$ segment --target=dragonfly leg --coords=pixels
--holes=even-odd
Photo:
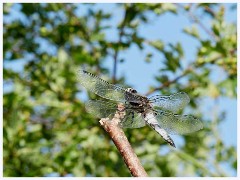
[[[132,112],[134,111],[130,112],[132,116],[131,125],[133,124],[134,118],[134,112]]]

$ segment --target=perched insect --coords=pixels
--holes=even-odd
[[[186,134],[194,132],[199,130],[203,128],[202,122],[198,119],[191,115],[178,115],[173,113],[183,108],[189,103],[190,99],[186,93],[180,92],[167,96],[162,95],[158,95],[148,98],[137,93],[136,89],[129,88],[125,89],[119,86],[111,84],[96,76],[84,70],[80,69],[78,72],[78,79],[81,84],[88,90],[94,93],[103,98],[107,99],[112,101],[97,100],[93,101],[91,100],[86,103],[86,109],[92,114],[97,117],[101,118],[108,117],[112,118],[118,109],[118,104],[123,102],[124,106],[123,110],[125,115],[120,124],[121,127],[126,128],[139,128],[144,126],[147,124],[160,134],[162,138],[172,146],[175,147],[174,142],[168,134]]]

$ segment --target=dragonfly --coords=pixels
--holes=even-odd
[[[180,92],[169,95],[155,95],[149,98],[145,96],[139,94],[135,89],[131,88],[125,88],[118,85],[115,85],[108,82],[95,75],[80,68],[78,71],[77,76],[79,83],[83,86],[88,90],[103,98],[105,100],[90,100],[85,104],[86,110],[94,116],[100,118],[104,118],[108,117],[109,119],[113,118],[117,111],[124,111],[124,116],[121,120],[119,124],[122,128],[140,128],[149,125],[153,129],[169,144],[174,147],[176,147],[174,142],[169,134],[178,134],[183,135],[191,133],[199,130],[203,128],[203,124],[201,120],[191,115],[180,115],[175,113],[182,109],[190,102],[189,96],[184,92]],[[119,103],[123,104],[123,108],[119,109],[118,106]]]

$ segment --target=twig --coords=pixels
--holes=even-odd
[[[192,9],[191,8],[188,12],[188,16],[203,29],[212,39],[214,41],[218,41],[219,39],[211,30],[207,28],[197,16],[192,13]],[[175,5],[183,9],[185,9],[183,5],[175,3]],[[205,10],[207,10],[206,7]]]
[[[180,75],[174,79],[166,82],[164,83],[159,87],[157,87],[148,91],[145,95],[148,96],[156,91],[162,90],[164,88],[168,87],[172,84],[176,82],[190,72],[191,72],[191,67],[188,68]]]
[[[114,143],[121,154],[123,158],[125,163],[130,171],[131,175],[135,177],[146,177],[148,176],[146,172],[140,162],[140,161],[134,152],[127,138],[122,130],[118,125],[121,120],[122,115],[118,113],[117,112],[112,120],[107,119],[109,118],[104,118],[99,121],[101,125],[106,130],[104,131],[108,132]]]
[[[116,79],[117,64],[119,50],[117,49],[116,49],[113,57],[114,61],[113,69],[113,73],[112,82],[115,83]],[[120,33],[118,43],[119,45],[122,41],[122,37],[124,33],[123,31],[123,27],[121,27],[120,31],[119,35]]]
[[[117,64],[118,59],[119,49],[116,49],[114,54],[113,57],[114,62],[113,67],[113,73],[112,82],[114,83],[116,82],[116,78]],[[122,41],[122,38],[124,34],[124,27],[126,22],[127,14],[128,11],[126,10],[125,12],[124,19],[120,27],[119,32],[119,36],[118,43],[119,45]]]
[[[213,177],[217,177],[219,176],[215,173],[211,172],[211,170],[207,168],[205,164],[202,162],[196,159],[192,156],[184,152],[184,151],[179,150],[177,151],[176,152],[177,156],[182,159],[188,161],[186,162],[190,163],[199,168],[201,168],[201,169],[205,174],[210,176]]]

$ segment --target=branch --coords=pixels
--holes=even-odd
[[[178,157],[199,168],[201,168],[202,172],[205,173],[206,176],[217,177],[219,176],[215,173],[211,172],[212,171],[208,168],[207,168],[206,164],[205,164],[192,156],[189,154],[179,150],[179,151],[176,152],[176,153]]]
[[[189,17],[197,24],[211,37],[213,41],[219,41],[219,38],[209,29],[205,26],[206,25],[202,23],[201,19],[200,19],[195,15],[192,13],[192,9],[191,9],[187,12]],[[175,5],[183,9],[185,9],[183,5],[175,3]],[[210,8],[208,9],[205,8],[206,11],[207,9],[209,13]]]
[[[117,66],[118,57],[119,49],[116,49],[113,57],[114,62],[113,69],[113,74],[112,81],[115,85],[116,80],[116,76]],[[120,29],[119,36],[118,44],[120,44],[122,41],[122,37],[124,33],[124,27],[123,25]]]
[[[176,82],[183,77],[188,74],[192,70],[190,66],[189,68],[188,68],[180,75],[174,79],[166,82],[164,83],[159,87],[157,87],[148,91],[145,95],[147,96],[155,92],[156,91],[162,90],[164,88],[168,87],[172,84]]]
[[[113,75],[112,79],[113,85],[116,81],[116,77],[117,65],[119,50],[119,49],[116,49],[114,54],[113,57],[114,62],[113,69]],[[127,12],[128,12],[126,9],[125,13],[124,18],[119,30],[119,38],[117,43],[119,44],[122,43],[122,38],[124,34],[124,29],[126,21],[127,16]]]
[[[146,172],[140,162],[140,161],[134,152],[127,138],[122,130],[119,126],[119,123],[124,115],[126,114],[121,114],[121,111],[120,113],[116,113],[113,119],[111,120],[110,120],[107,118],[103,118],[99,121],[101,125],[106,130],[104,131],[108,132],[114,143],[121,154],[123,158],[125,163],[130,171],[131,175],[135,177],[146,177],[148,176]]]

